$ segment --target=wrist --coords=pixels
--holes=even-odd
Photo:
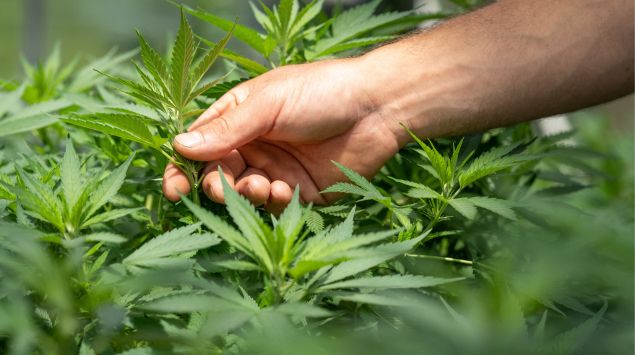
[[[385,121],[401,147],[412,141],[412,137],[400,124],[404,125],[420,138],[433,138],[455,134],[465,129],[458,118],[467,116],[470,106],[466,101],[461,102],[461,92],[470,84],[468,74],[449,53],[448,49],[436,44],[434,36],[424,34],[389,45],[380,48],[367,54],[360,58],[366,74],[365,89],[370,101]]]

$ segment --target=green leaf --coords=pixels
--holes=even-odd
[[[247,80],[248,79],[241,79],[228,82],[221,83],[214,86],[210,88],[205,92],[202,95],[206,97],[214,99],[218,99],[222,96],[228,91],[239,84]]]
[[[75,73],[72,82],[64,89],[69,92],[84,92],[105,79],[97,73],[96,69],[102,72],[106,71],[137,55],[139,50],[136,48],[121,54],[115,57],[116,49],[114,48],[104,56],[88,63],[87,65]]]
[[[87,211],[84,218],[89,218],[101,207],[112,199],[117,193],[123,183],[129,166],[134,158],[135,154],[134,151],[123,164],[116,169],[97,186],[92,194],[89,198],[86,208]]]
[[[319,56],[322,56],[334,53],[337,53],[346,50],[356,48],[390,40],[395,39],[395,36],[376,36],[374,37],[366,37],[358,39],[354,39],[331,47],[321,52]]]
[[[246,254],[256,261],[256,256],[251,246],[248,242],[240,233],[221,218],[217,216],[205,209],[195,204],[185,196],[181,195],[182,201],[197,218],[210,229],[232,246]]]
[[[307,216],[306,223],[307,227],[314,233],[317,234],[323,231],[324,229],[324,220],[322,216],[318,212],[314,211],[310,211]]]
[[[165,297],[158,300],[139,307],[138,308],[145,311],[163,313],[188,313],[206,311],[212,311],[217,312],[225,310],[232,310],[239,309],[244,311],[245,309],[220,298],[209,295],[177,295],[173,296]]]
[[[353,38],[368,32],[375,28],[382,26],[386,26],[410,15],[413,11],[383,13],[377,16],[372,16],[375,10],[379,4],[381,0],[375,0],[370,3],[359,5],[343,13],[336,17],[331,26],[333,35],[319,40],[316,44],[313,55],[306,59],[312,60],[321,56],[333,47]]]
[[[181,12],[181,22],[174,47],[173,48],[171,60],[170,91],[176,105],[178,109],[182,110],[186,106],[186,101],[193,87],[189,84],[188,79],[191,65],[195,51],[195,46],[193,33],[182,7]]]
[[[19,106],[18,106],[22,96],[27,86],[27,82],[24,82],[16,89],[7,94],[0,99],[0,119],[5,113],[9,112]]]
[[[311,212],[311,205],[304,209],[300,205],[300,187],[297,185],[290,202],[280,216],[277,223],[274,231],[277,241],[277,246],[275,251],[279,258],[287,257],[291,248],[297,239],[308,216]]]
[[[257,75],[261,75],[268,71],[268,69],[262,65],[250,59],[241,56],[227,49],[223,49],[220,53],[220,56],[234,61],[243,66],[247,70],[252,72]],[[212,42],[204,39],[200,37],[195,35],[199,39],[204,43],[209,46],[213,48],[217,45]]]
[[[154,51],[147,43],[144,38],[138,30],[136,30],[140,42],[141,56],[145,66],[148,71],[163,90],[163,91],[174,103],[174,100],[169,89],[169,73],[166,65],[159,54]]]
[[[417,198],[423,198],[444,199],[440,194],[433,190],[427,187],[423,188],[415,188],[410,190],[406,193],[405,194],[410,197]]]
[[[266,57],[268,57],[275,46],[276,41],[269,37],[263,40],[260,34],[254,30],[241,25],[236,24],[234,29],[233,36],[242,41],[253,48]],[[199,8],[199,10],[195,10],[183,4],[183,9],[193,15],[205,21],[214,25],[227,32],[229,32],[234,25],[231,21],[228,21],[215,16]],[[169,2],[176,6],[180,6],[170,1]]]
[[[577,327],[558,336],[552,341],[547,353],[554,354],[562,354],[573,353],[581,347],[594,331],[601,320],[608,306],[606,301],[602,308],[592,317]]]
[[[327,297],[338,298],[342,300],[359,303],[380,305],[387,306],[408,306],[412,304],[412,303],[406,300],[381,295],[365,293],[349,292],[326,292],[322,294]]]
[[[421,147],[424,151],[428,159],[437,173],[438,177],[442,184],[448,183],[451,175],[449,168],[448,163],[444,157],[439,153],[431,142],[431,147],[429,147],[417,137],[406,127],[402,123],[402,125],[410,134]]]
[[[466,218],[470,220],[474,219],[476,215],[476,209],[473,203],[466,199],[463,198],[459,199],[452,199],[448,201],[451,206],[458,212]]]
[[[400,242],[384,244],[370,250],[366,249],[362,252],[367,255],[359,255],[360,259],[345,261],[337,265],[327,274],[323,280],[324,284],[335,282],[369,269],[381,263],[398,255],[408,252],[427,235],[427,233],[416,238]]]
[[[320,318],[329,317],[335,315],[335,313],[316,306],[311,305],[306,303],[296,302],[291,303],[284,303],[274,307],[269,307],[262,311],[273,312],[290,316],[296,316],[314,318]]]
[[[164,258],[168,256],[206,248],[218,244],[221,240],[214,234],[207,233],[191,235],[202,223],[197,223],[172,230],[157,237],[144,244],[123,260],[122,264],[131,264],[142,265],[144,261],[160,258]]]
[[[105,222],[120,218],[131,214],[142,209],[142,207],[140,208],[118,209],[111,210],[94,216],[83,223],[81,227],[82,229],[90,225],[97,223]]]
[[[534,333],[534,338],[540,341],[542,341],[544,338],[545,327],[547,318],[548,312],[549,311],[545,310],[538,325],[537,324],[536,329]]]
[[[148,126],[139,116],[127,114],[101,113],[97,113],[93,115],[72,115],[68,117],[60,117],[61,120],[67,123],[76,125],[106,133],[147,145],[157,150],[161,149],[156,144],[154,139],[148,128]]]
[[[297,2],[293,0],[281,0],[278,7],[278,11],[280,22],[281,34],[284,39],[288,38],[288,32],[290,25],[294,19],[292,19],[293,7],[297,6]]]
[[[216,266],[232,270],[256,271],[262,271],[262,269],[257,265],[250,262],[239,260],[224,260],[220,261],[216,261],[212,263],[215,267]]]
[[[489,197],[482,196],[478,197],[467,198],[466,200],[471,203],[477,206],[491,211],[511,220],[517,220],[516,214],[512,209],[515,205],[513,202]]]
[[[119,244],[129,241],[125,238],[116,234],[105,232],[100,232],[82,236],[88,242],[101,242]]]
[[[156,110],[148,106],[131,103],[122,103],[114,105],[107,105],[105,108],[108,110],[146,117],[152,119],[152,120],[161,122],[162,120],[161,116],[156,112]]]
[[[0,221],[0,236],[9,237],[15,236],[19,236],[22,238],[34,239],[38,239],[46,236],[46,233],[34,228],[27,226],[14,223]]]
[[[60,121],[55,117],[50,116],[43,114],[39,114],[41,115],[32,116],[27,119],[23,119],[17,120],[12,119],[0,120],[0,137],[5,136],[11,135],[23,132],[27,132],[51,125]]]
[[[372,199],[378,201],[378,202],[391,199],[388,197],[383,196],[379,190],[367,180],[365,178],[354,171],[334,161],[332,161],[346,176],[362,190],[357,189],[352,185],[344,183],[337,183],[322,192],[342,192],[346,190],[356,192],[345,192],[348,193],[353,193],[362,195],[365,199]]]
[[[325,290],[345,288],[364,288],[387,289],[410,288],[417,288],[434,286],[446,283],[458,281],[464,279],[463,277],[459,278],[438,278],[429,276],[411,275],[394,275],[390,276],[386,276],[366,278],[355,279],[333,283],[322,286],[317,290]]]
[[[525,318],[519,303],[507,286],[501,298],[500,309],[501,319],[505,328],[506,334],[521,335],[524,337],[528,337],[528,332]]]
[[[62,109],[71,106],[72,104],[69,100],[65,99],[55,99],[31,105],[21,109],[17,112],[0,122],[8,122],[16,120],[21,120],[22,124],[26,124],[30,123],[31,119],[27,120],[22,119],[29,118],[35,116],[42,116],[42,114],[48,113]]]
[[[202,59],[192,74],[190,87],[195,88],[205,74],[207,72],[223,50],[232,34],[235,27],[235,22],[234,25],[230,30],[228,34],[219,42],[213,46],[209,53]],[[191,97],[188,102],[192,100]]]
[[[293,24],[290,29],[288,38],[292,38],[296,36],[305,26],[319,14],[323,6],[324,0],[314,0],[303,8],[298,14]]]
[[[22,199],[25,204],[57,227],[60,231],[64,231],[63,220],[62,216],[63,210],[61,202],[53,192],[49,186],[44,184],[39,180],[24,171],[19,165],[15,165],[17,171],[28,189],[29,194],[21,193],[23,194],[16,193],[16,195]],[[33,197],[40,199],[37,202],[33,201]]]
[[[67,139],[66,150],[60,166],[60,179],[62,192],[64,197],[66,216],[70,216],[71,213],[81,194],[83,183],[81,172],[81,166],[73,145],[73,141],[69,138]]]
[[[267,270],[273,272],[273,253],[272,248],[275,248],[276,243],[274,235],[270,228],[261,218],[253,205],[230,186],[222,174],[222,170],[219,166],[227,210],[235,223],[239,227],[243,236],[251,246],[252,249],[257,257],[256,260]]]

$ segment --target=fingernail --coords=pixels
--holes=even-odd
[[[248,183],[246,188],[246,192],[250,194],[251,194],[252,197],[255,197],[256,196],[253,189],[249,183]]]
[[[196,132],[191,132],[178,135],[175,137],[175,141],[179,144],[186,147],[195,149],[199,148],[202,144],[202,137],[200,133],[195,131]]]

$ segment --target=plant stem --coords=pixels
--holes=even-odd
[[[445,257],[436,256],[424,255],[410,254],[406,253],[405,256],[432,259],[446,261],[455,262],[469,265],[473,265],[473,262],[467,260],[457,259]]]

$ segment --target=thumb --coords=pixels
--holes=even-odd
[[[263,103],[266,101],[252,94],[234,108],[226,111],[223,115],[202,126],[197,128],[193,131],[175,136],[174,147],[178,153],[187,158],[198,161],[210,161],[222,158],[233,150],[253,140],[269,131],[273,125],[279,110],[274,109],[276,102]]]

